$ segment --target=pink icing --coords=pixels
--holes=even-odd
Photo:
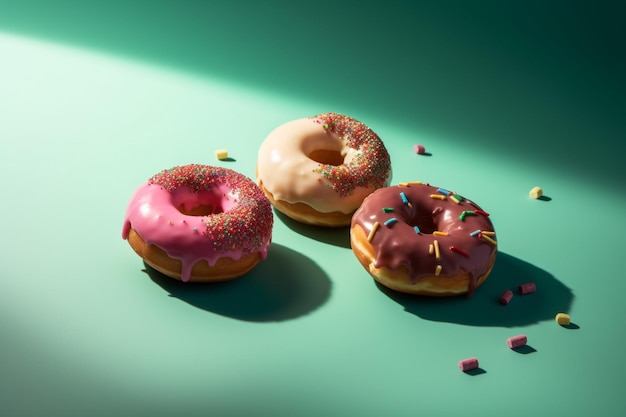
[[[271,205],[259,187],[250,179],[230,169],[196,164],[191,164],[166,170],[154,176],[136,190],[127,208],[122,234],[126,240],[132,227],[144,241],[162,249],[172,258],[182,260],[181,280],[188,281],[193,267],[198,261],[205,260],[213,267],[219,258],[228,257],[236,261],[256,251],[264,260],[270,245],[273,220]],[[212,214],[204,215],[183,214],[179,208],[186,212],[200,206],[210,206]]]

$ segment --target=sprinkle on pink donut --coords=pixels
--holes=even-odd
[[[351,117],[334,112],[330,112],[311,117],[311,119],[323,125],[324,129],[346,139],[348,146],[359,151],[349,163],[339,166],[327,164],[322,164],[314,171],[320,174],[329,181],[329,186],[342,196],[350,195],[356,187],[371,188],[380,188],[386,185],[391,167],[389,155],[378,135],[363,123]],[[372,165],[371,161],[381,161]]]
[[[206,260],[212,267],[220,257],[229,257],[235,261],[256,251],[265,259],[270,243],[273,224],[273,215],[270,203],[261,190],[252,180],[230,169],[197,164],[190,164],[165,170],[153,176],[136,191],[128,207],[122,237],[126,240],[131,227],[149,244],[153,244],[164,250],[170,257],[181,260],[183,264],[181,279],[187,281],[196,262]],[[206,215],[194,215],[182,213],[180,207],[190,210],[200,205],[213,206],[213,213]]]

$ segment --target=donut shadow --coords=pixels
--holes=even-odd
[[[485,282],[474,292],[473,296],[442,297],[431,297],[411,295],[397,292],[378,284],[379,289],[391,299],[404,307],[405,311],[427,320],[475,326],[490,326],[509,327],[524,326],[546,320],[553,320],[558,311],[569,311],[574,297],[572,291],[547,271],[508,254],[499,251],[493,270]],[[537,287],[536,292],[520,296],[516,291],[518,284],[533,281]],[[509,304],[503,305],[499,303],[499,298],[508,288],[515,293]]]
[[[314,226],[298,222],[279,211],[274,209],[277,217],[289,228],[293,231],[308,238],[312,239],[335,246],[349,249],[351,248],[350,239],[350,229],[348,226],[335,228],[331,227]]]
[[[150,279],[166,291],[169,295],[202,310],[243,321],[256,322],[274,322],[294,319],[308,314],[320,307],[329,299],[332,285],[328,276],[318,265],[309,258],[284,246],[272,243],[267,258],[245,275],[231,281],[212,283],[186,283],[170,278],[145,264],[145,271]]]

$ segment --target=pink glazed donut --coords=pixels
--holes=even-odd
[[[229,280],[243,275],[266,257],[271,241],[273,215],[270,203],[261,190],[252,180],[230,169],[197,164],[190,164],[165,170],[155,175],[136,190],[127,208],[122,235],[139,256],[150,266],[168,276],[179,280],[204,282]]]

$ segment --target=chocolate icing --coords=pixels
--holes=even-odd
[[[465,198],[457,204],[453,201],[451,196],[461,197],[457,194],[426,184],[412,184],[405,186],[393,186],[379,189],[367,197],[352,218],[352,227],[359,224],[367,236],[377,221],[379,226],[373,235],[370,242],[375,252],[374,266],[378,268],[385,267],[394,271],[403,266],[407,269],[410,282],[414,284],[422,277],[436,275],[437,265],[441,266],[439,277],[453,276],[463,271],[467,272],[470,277],[469,294],[475,288],[477,280],[488,270],[490,259],[497,251],[493,226],[488,213],[483,211],[477,204]],[[434,244],[435,239],[438,243],[440,256],[437,260],[434,253],[429,253],[429,246]],[[432,235],[434,231],[446,232],[447,236]],[[480,234],[475,231],[488,232],[489,236]],[[430,195],[442,196],[443,200]],[[387,222],[394,217],[397,221]],[[421,231],[416,233],[415,226]]]

